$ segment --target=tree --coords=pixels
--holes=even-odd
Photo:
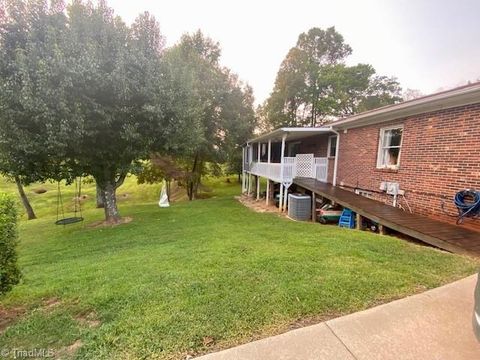
[[[407,101],[422,97],[423,96],[425,96],[421,91],[417,89],[412,89],[408,88],[403,92],[403,96],[402,96],[404,101]]]
[[[7,113],[0,129],[1,150],[8,149],[12,142],[19,139],[19,152],[26,161],[21,171],[22,176],[39,179],[71,180],[80,174],[92,175],[103,192],[106,223],[116,224],[121,220],[116,203],[116,190],[123,182],[134,161],[147,156],[149,147],[163,135],[161,109],[154,101],[159,77],[159,64],[164,42],[155,19],[147,13],[140,15],[129,29],[102,0],[96,5],[80,0],[73,1],[65,14],[59,1],[55,2],[48,8],[46,1],[36,0],[27,3],[36,5],[34,11],[19,10],[27,20],[27,34],[24,48],[14,45],[9,48],[2,41],[2,51],[10,49],[15,55],[13,61],[7,60],[5,67],[10,73],[2,74],[2,82],[5,95],[1,100],[2,109]],[[7,13],[6,24],[15,23],[12,15]],[[2,31],[8,40],[12,35],[12,30]]]
[[[253,131],[255,119],[254,115],[252,90],[227,69],[219,66],[220,49],[219,44],[208,38],[199,31],[191,35],[187,34],[183,36],[179,43],[167,51],[164,57],[164,84],[168,84],[167,89],[169,96],[162,96],[169,101],[164,107],[170,122],[175,124],[175,129],[167,130],[169,140],[163,146],[159,153],[172,155],[179,167],[183,169],[184,175],[181,182],[186,188],[190,201],[195,198],[203,174],[209,171],[206,164],[210,164],[210,169],[218,169],[218,165],[234,159],[233,153],[249,136]]]
[[[52,135],[45,125],[37,107],[39,103],[32,100],[30,95],[32,90],[28,85],[33,75],[41,82],[45,77],[43,75],[48,67],[47,63],[43,62],[42,67],[33,69],[27,68],[40,56],[45,57],[46,53],[52,54],[54,39],[61,30],[64,17],[62,13],[63,9],[61,1],[52,2],[52,8],[48,7],[45,1],[32,1],[26,2],[13,0],[0,3],[0,85],[2,89],[0,96],[1,119],[0,124],[0,173],[15,181],[21,199],[27,213],[28,219],[36,218],[35,214],[23,189],[23,185],[36,181],[46,181],[46,169],[50,167],[54,155],[48,153],[48,137]],[[51,93],[52,98],[57,94]]]
[[[323,100],[326,105],[326,111],[329,115],[342,117],[346,116],[350,116],[360,112],[369,110],[393,103],[401,101],[400,92],[401,90],[396,80],[385,76],[377,76],[373,67],[367,64],[360,64],[353,66],[347,66],[343,64],[333,65],[322,69],[322,80],[325,82],[327,89],[324,94]]]
[[[264,127],[273,128],[284,126],[318,126],[333,118],[346,115],[400,101],[399,93],[400,87],[395,79],[382,76],[376,76],[375,71],[371,65],[361,64],[349,67],[344,64],[345,59],[352,53],[351,47],[345,43],[343,37],[332,27],[325,30],[314,28],[305,33],[300,34],[296,46],[290,49],[279,70],[272,93],[260,109],[259,115],[263,119]]]

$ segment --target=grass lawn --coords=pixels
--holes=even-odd
[[[209,183],[214,190],[211,198],[192,202],[178,202],[166,210],[157,207],[159,186],[136,187],[131,178],[120,192],[131,193],[119,204],[122,215],[134,217],[132,222],[113,228],[94,228],[87,225],[102,218],[102,210],[93,209],[93,196],[85,211],[86,225],[54,226],[53,191],[39,196],[33,202],[41,219],[20,224],[19,260],[24,275],[22,283],[0,301],[0,309],[21,314],[0,336],[0,348],[52,348],[58,356],[87,359],[183,358],[187,355],[210,351],[283,331],[298,322],[317,321],[367,308],[377,304],[435,287],[473,273],[479,264],[468,258],[417,245],[391,237],[315,224],[290,221],[273,214],[254,213],[232,198],[240,190],[236,184],[218,180]],[[86,191],[93,194],[93,186]]]

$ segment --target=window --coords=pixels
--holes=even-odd
[[[337,141],[337,137],[335,134],[334,136],[330,136],[328,139],[328,144],[327,157],[335,157],[336,155]]]
[[[398,169],[400,162],[400,158],[402,142],[403,127],[402,125],[393,126],[380,129],[379,147],[377,163],[377,168],[383,168]]]

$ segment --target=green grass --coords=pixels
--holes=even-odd
[[[210,351],[283,331],[298,321],[317,321],[367,308],[380,303],[432,288],[473,273],[478,264],[470,259],[410,243],[391,237],[315,224],[294,222],[272,214],[254,213],[232,198],[239,190],[238,184],[209,179],[210,199],[178,203],[165,210],[157,207],[159,185],[137,187],[133,178],[119,191],[132,193],[120,205],[121,215],[133,217],[132,223],[110,228],[92,228],[87,225],[102,218],[102,210],[93,209],[93,196],[85,205],[86,224],[65,227],[51,225],[55,219],[48,193],[34,199],[34,205],[41,218],[30,222],[23,221],[20,226],[21,242],[18,249],[24,277],[22,283],[0,301],[0,307],[7,309],[22,307],[25,313],[0,336],[0,348],[52,348],[65,356],[85,359],[184,358],[186,354]],[[67,348],[79,339],[82,344],[75,353]],[[205,346],[203,340],[208,337],[214,338],[214,345]],[[99,321],[93,327],[89,320]],[[56,303],[47,307],[47,300]]]

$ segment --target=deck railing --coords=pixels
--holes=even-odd
[[[252,162],[249,166],[250,172],[254,175],[261,176],[272,180],[276,182],[291,182],[296,177],[303,177],[314,178],[320,181],[326,182],[328,173],[328,158],[311,157],[310,162],[307,157],[301,155],[308,155],[306,154],[298,154],[301,156],[293,157],[284,157],[283,172],[281,163]],[[297,162],[299,165],[297,168]]]

